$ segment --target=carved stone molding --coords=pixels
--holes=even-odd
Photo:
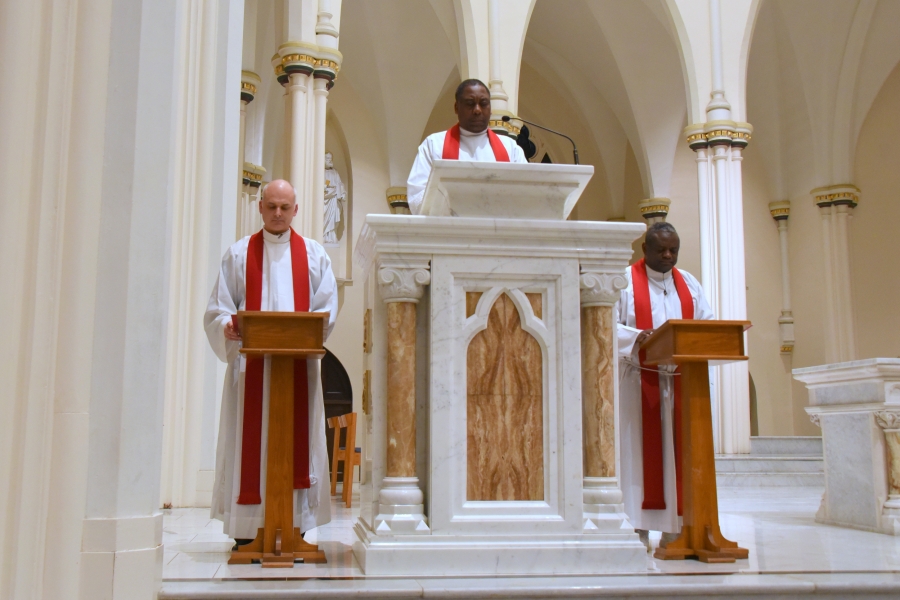
[[[627,279],[623,273],[599,273],[587,272],[582,274],[580,279],[581,293],[581,306],[602,305],[612,306],[619,299],[620,291],[627,286]]]
[[[810,419],[813,424],[820,428],[821,428],[820,419],[820,414],[818,413],[808,413]]]
[[[888,410],[884,411],[879,411],[874,413],[877,424],[884,430],[900,430],[900,411],[893,411]]]
[[[431,278],[430,271],[427,266],[404,267],[400,266],[381,266],[378,272],[378,281],[383,301],[388,302],[410,302],[417,303],[424,293],[424,287],[430,284]]]

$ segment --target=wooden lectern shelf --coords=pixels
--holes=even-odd
[[[648,364],[678,365],[681,379],[682,488],[683,527],[680,536],[675,540],[658,548],[653,557],[665,560],[695,558],[703,562],[728,563],[748,557],[750,551],[723,537],[719,527],[708,365],[710,360],[731,362],[745,360],[743,333],[751,324],[747,321],[731,321],[669,320],[655,331],[642,345]]]
[[[323,551],[303,540],[299,528],[294,527],[293,519],[294,365],[294,358],[321,358],[324,354],[324,328],[330,313],[240,311],[236,317],[242,341],[241,353],[258,356],[272,356],[269,397],[268,443],[266,469],[264,527],[259,529],[254,541],[233,551],[228,564],[248,564],[258,559],[263,567],[293,568],[295,559],[310,563],[323,563],[327,561]]]

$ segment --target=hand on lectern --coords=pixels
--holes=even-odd
[[[235,329],[232,323],[228,322],[224,330],[224,335],[227,340],[234,341],[241,341],[241,337],[239,333]]]
[[[655,330],[650,329],[648,330],[644,330],[637,336],[635,344],[639,347],[653,334]]]

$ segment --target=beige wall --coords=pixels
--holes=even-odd
[[[900,222],[900,176],[896,152],[896,143],[900,136],[900,65],[890,75],[879,93],[863,125],[856,150],[856,184],[861,190],[860,205],[855,209],[851,226],[851,260],[858,358],[885,357],[900,357],[900,311],[897,311],[896,300],[900,294],[900,277],[890,257],[896,250],[896,239]]]
[[[751,145],[746,150],[743,162],[743,206],[748,318],[753,325],[748,334],[749,368],[756,388],[759,435],[793,435],[793,421],[790,358],[781,356],[778,319],[782,309],[781,258],[779,236],[776,224],[768,209],[768,203],[778,199],[771,198],[764,182],[765,173],[759,150]],[[792,217],[788,226],[795,225]]]

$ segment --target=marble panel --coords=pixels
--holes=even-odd
[[[409,477],[416,475],[416,423],[415,418],[416,396],[415,392],[416,366],[416,304],[411,302],[392,302],[387,304],[387,343],[388,347],[387,366],[387,424],[388,446],[386,472],[388,477]]]
[[[875,529],[879,527],[879,509],[877,501],[877,483],[872,450],[877,441],[876,436],[880,433],[874,424],[872,415],[868,412],[825,414],[820,415],[823,433],[824,456],[826,467],[825,522]]]
[[[584,408],[585,475],[589,477],[614,477],[616,472],[615,419],[615,367],[613,359],[613,327],[612,307],[601,306],[582,307],[581,337],[583,369],[582,376],[582,401]]]
[[[542,417],[543,395],[543,364],[541,348],[536,339],[522,328],[518,310],[508,294],[501,294],[491,307],[486,328],[475,335],[467,350],[467,500],[486,501],[511,500],[543,500],[543,421]],[[528,294],[532,311],[535,300],[540,303],[540,294]]]
[[[429,501],[429,516],[434,534],[524,531],[530,527],[532,532],[580,531],[582,501],[581,494],[581,403],[569,400],[580,398],[579,287],[577,262],[568,260],[486,256],[476,261],[466,256],[435,256],[432,263],[431,308],[431,414],[430,459],[433,467]],[[505,294],[515,306],[523,333],[540,348],[542,378],[540,383],[542,400],[541,415],[543,470],[543,494],[540,500],[475,501],[467,498],[468,445],[467,400],[470,382],[467,375],[470,341],[487,328],[493,303]],[[507,386],[531,388],[528,378],[517,378],[513,372],[505,379]],[[495,377],[479,390],[499,394],[504,390]],[[542,319],[535,317],[535,308],[539,306]],[[522,343],[516,342],[517,353],[522,354]],[[576,340],[576,345],[563,343],[563,339]]]

